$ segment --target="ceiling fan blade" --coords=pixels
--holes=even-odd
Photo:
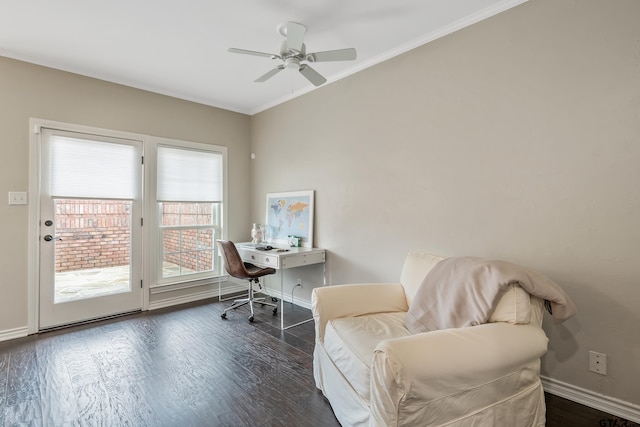
[[[313,84],[316,86],[319,86],[323,84],[327,81],[325,78],[312,68],[308,65],[304,64],[299,67],[299,72]]]
[[[327,51],[311,53],[306,56],[306,60],[310,62],[316,62],[339,61],[346,61],[355,60],[357,57],[356,49],[352,48],[343,49]]]
[[[281,65],[269,71],[255,80],[254,82],[264,82],[271,78],[283,70],[284,70],[285,66]]]
[[[294,22],[287,22],[286,32],[287,36],[287,50],[293,50],[297,52],[301,52],[303,47],[303,43],[306,32],[306,28],[304,25]]]
[[[230,48],[229,47],[228,52],[235,53],[251,55],[265,57],[266,57],[274,59],[281,57],[279,55],[261,52],[247,50],[235,48]]]

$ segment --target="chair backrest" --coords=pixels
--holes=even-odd
[[[444,258],[424,252],[410,252],[406,257],[400,278],[400,282],[403,286],[408,304],[410,305],[416,292],[428,273],[437,263]]]
[[[250,276],[245,267],[241,257],[235,245],[232,241],[221,240],[217,240],[217,242],[220,246],[225,266],[225,269],[230,276],[241,279],[249,279]]]

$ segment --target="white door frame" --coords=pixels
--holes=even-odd
[[[31,118],[29,122],[29,200],[28,261],[28,334],[38,333],[39,329],[39,312],[40,252],[39,248],[40,242],[39,236],[40,232],[40,161],[41,131],[43,127],[75,132],[102,135],[119,138],[139,140],[143,142],[143,155],[148,141],[148,136],[134,133],[117,131],[66,123],[35,118]],[[144,279],[142,293],[143,297],[142,304],[142,310],[147,310],[149,305],[148,281]],[[147,277],[147,268],[143,268],[143,277]],[[147,214],[143,206],[143,216]],[[143,247],[143,259],[146,254]],[[143,230],[143,234],[147,234],[147,230]]]

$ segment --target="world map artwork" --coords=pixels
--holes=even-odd
[[[294,196],[290,197],[274,197],[268,199],[268,208],[267,223],[268,229],[267,233],[271,234],[271,238],[276,241],[281,240],[286,240],[289,235],[305,238],[309,237],[310,215],[310,203],[309,196]]]

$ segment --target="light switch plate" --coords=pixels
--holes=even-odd
[[[26,205],[27,203],[27,193],[25,192],[9,192],[8,195],[9,201],[9,205]]]

